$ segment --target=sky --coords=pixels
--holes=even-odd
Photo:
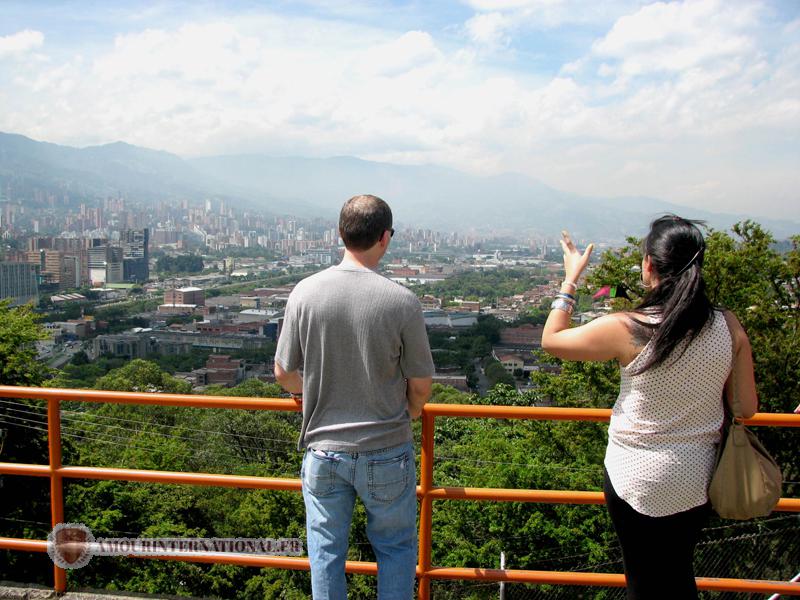
[[[471,0],[435,1],[345,0],[140,2],[0,0],[0,130],[65,145],[84,146],[120,141],[186,156],[259,153],[275,156],[348,156],[404,164],[437,164],[476,174],[522,173],[561,190],[595,196],[649,196],[713,211],[800,220],[800,1],[693,0],[655,3],[631,0]]]

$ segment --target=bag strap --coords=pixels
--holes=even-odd
[[[732,316],[727,310],[723,312],[731,339],[732,351],[732,361],[730,377],[730,383],[732,411],[732,422],[739,422],[743,419],[740,398],[736,392],[737,388],[736,383],[736,371],[735,367],[737,348],[731,325],[731,320]],[[726,401],[725,405],[727,410],[728,406]]]

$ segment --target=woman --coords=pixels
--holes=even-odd
[[[621,545],[629,599],[697,598],[692,561],[697,537],[710,512],[707,491],[713,471],[723,417],[723,395],[730,404],[734,395],[738,396],[745,418],[758,410],[750,343],[734,314],[714,308],[707,297],[701,272],[706,244],[695,222],[672,215],[656,219],[643,243],[642,280],[648,292],[635,310],[606,315],[580,327],[569,328],[577,283],[591,256],[592,244],[581,254],[564,231],[562,242],[566,277],[543,330],[542,346],[549,354],[568,360],[619,361],[621,369],[620,393],[612,412],[606,456],[604,488],[608,509]]]

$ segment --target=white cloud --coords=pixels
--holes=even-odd
[[[367,48],[359,60],[359,68],[366,75],[394,77],[417,68],[423,67],[439,60],[442,56],[429,33],[420,31],[410,31],[389,42]]]
[[[499,12],[490,12],[477,14],[468,20],[465,25],[467,33],[472,41],[478,44],[489,46],[508,45],[509,39],[506,32],[513,27],[513,20]]]
[[[13,56],[20,56],[42,46],[44,41],[44,35],[39,31],[27,29],[7,36],[0,36],[0,59]]]
[[[591,194],[646,194],[676,201],[695,201],[710,208],[746,206],[760,190],[779,200],[759,202],[759,209],[777,214],[790,205],[788,190],[800,188],[796,166],[790,168],[800,137],[800,45],[795,24],[770,25],[759,5],[698,0],[635,7],[612,21],[559,75],[541,75],[529,64],[492,63],[487,47],[502,47],[512,36],[529,34],[513,17],[528,9],[574,10],[573,1],[484,3],[472,2],[481,11],[466,28],[471,40],[441,37],[434,30],[395,30],[339,20],[320,20],[263,13],[131,30],[110,40],[101,55],[84,46],[31,65],[16,61],[1,62],[0,128],[45,140],[79,145],[120,140],[186,155],[253,152],[323,156],[349,154],[378,160],[444,164],[475,172],[521,171],[567,190]]]
[[[606,36],[593,45],[593,54],[605,60],[614,59],[618,61],[617,73],[622,77],[632,77],[657,72],[679,72],[718,60],[724,60],[753,53],[755,43],[746,29],[755,22],[756,7],[749,5],[722,4],[719,0],[699,0],[681,3],[656,3],[642,8],[636,13],[619,18]],[[611,69],[606,65],[604,75]]]
[[[564,4],[564,0],[465,0],[465,4],[477,10],[481,10],[485,11],[492,10],[504,10],[528,8],[535,8],[545,6],[550,6]]]
[[[551,29],[567,24],[600,24],[612,22],[617,17],[628,12],[642,3],[642,0],[606,0],[595,2],[588,2],[584,0],[461,0],[477,12],[474,18],[486,14],[501,14],[505,20],[517,30],[523,30],[527,28],[540,29]]]

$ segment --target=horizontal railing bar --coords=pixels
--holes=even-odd
[[[31,476],[40,477],[49,477],[51,474],[51,470],[49,465],[0,462],[0,474],[5,475]]]
[[[797,596],[800,596],[800,583],[796,583],[777,581],[724,578],[704,578],[697,578],[697,585],[699,589],[713,591],[738,591],[748,593],[767,593]]]
[[[451,487],[432,487],[429,496],[437,500],[503,501],[574,504],[605,504],[604,492],[561,490],[539,490],[491,488]]]
[[[484,405],[446,404],[428,403],[423,409],[427,414],[431,414],[436,417],[463,417],[486,418],[553,420],[609,421],[611,409],[578,408],[536,407]]]
[[[97,390],[45,388],[28,387],[0,386],[0,398],[5,397],[46,400],[55,399],[64,401],[103,402],[123,404],[139,404],[182,407],[262,410],[301,412],[301,404],[291,399],[271,398],[252,398],[221,396],[207,396],[176,394],[104,391]]]
[[[742,422],[747,425],[785,427],[800,427],[800,414],[786,413],[758,413],[748,419],[742,419]]]
[[[620,587],[625,587],[625,578],[623,574],[584,572],[572,572],[496,569],[433,567],[427,573],[428,578],[437,579],[483,581],[502,581],[524,583],[559,584],[591,586]]]
[[[134,558],[152,558],[164,560],[222,564],[268,568],[275,568],[310,571],[310,563],[308,558],[294,557],[261,556],[232,554],[227,556],[216,554],[212,556],[208,556],[201,553],[195,553],[181,556],[133,557]],[[345,561],[345,572],[354,574],[377,575],[377,563],[362,561]]]
[[[625,587],[625,575],[587,572],[570,572],[460,568],[432,567],[426,574],[429,578],[438,579],[485,581],[505,581],[509,582],[614,587]],[[791,583],[769,580],[753,580],[726,578],[714,578],[696,577],[698,588],[704,590],[758,593],[780,593],[790,595],[800,595],[800,583]]]
[[[775,511],[790,512],[800,512],[800,498],[780,498],[778,503],[774,509]]]
[[[277,398],[251,398],[134,392],[6,386],[0,386],[0,398],[7,397],[34,399],[55,399],[69,401],[102,402],[188,407],[285,411],[298,412],[302,410],[301,405],[293,400]],[[588,408],[532,407],[485,405],[441,404],[426,404],[423,411],[432,416],[545,420],[569,420],[607,422],[611,414],[611,409]],[[789,427],[800,427],[800,415],[789,413],[758,413],[751,418],[744,420],[744,424],[753,425]]]
[[[567,420],[608,422],[611,415],[611,409],[550,407],[531,407],[486,405],[438,404],[425,404],[423,411],[437,417],[495,418],[512,419],[547,420]],[[758,413],[751,418],[742,420],[745,424],[750,425],[791,427],[800,427],[800,415],[789,413]]]
[[[250,489],[266,489],[299,492],[301,488],[301,479],[201,473],[76,466],[67,466],[53,471],[65,478],[128,481],[167,484],[177,484]],[[436,500],[500,501],[576,504],[605,504],[603,492],[571,490],[544,490],[461,487],[432,487],[427,495]],[[11,463],[0,463],[0,474],[13,475],[28,475],[45,477],[51,474],[49,466]],[[800,512],[800,498],[781,498],[774,511]],[[423,494],[418,485],[417,496],[422,498]]]
[[[566,504],[606,504],[603,492],[568,490],[540,490],[520,489],[451,487],[432,487],[428,495],[437,500],[503,501]],[[781,498],[773,511],[800,512],[800,498]]]
[[[66,478],[78,479],[122,480],[151,483],[199,485],[203,486],[298,491],[302,490],[300,479],[201,473],[146,470],[113,468],[69,466],[58,469],[57,473]]]
[[[503,581],[521,583],[614,587],[625,587],[625,575],[587,572],[572,572],[433,567],[424,574],[432,579],[453,579],[479,581]],[[234,554],[224,555],[220,554],[188,553],[181,556],[134,557],[148,559],[225,564],[244,566],[298,570],[309,570],[309,559],[300,557],[262,556]],[[697,577],[698,588],[704,590],[758,593],[777,593],[800,596],[800,584],[765,580],[746,580]],[[0,537],[0,549],[36,552],[47,552],[47,541]],[[345,572],[372,575],[377,574],[377,566],[375,562],[346,561]],[[417,571],[418,577],[424,573]]]
[[[9,550],[47,553],[47,541],[45,540],[28,539],[20,538],[0,537],[0,550]]]

